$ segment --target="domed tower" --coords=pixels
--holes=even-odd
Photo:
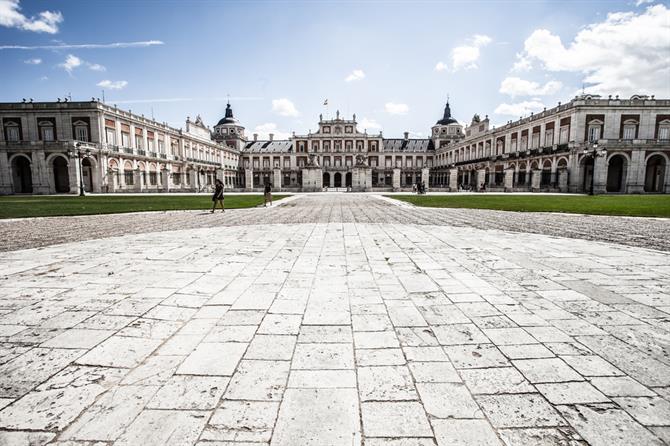
[[[459,124],[457,120],[452,117],[450,107],[449,101],[447,101],[442,119],[438,120],[432,128],[432,137],[435,147],[438,148],[459,140],[464,137],[463,128],[461,124]]]
[[[229,146],[239,150],[243,147],[247,140],[244,131],[245,130],[244,126],[240,125],[238,120],[234,117],[232,107],[228,101],[224,117],[214,127],[214,139],[218,142],[222,142]]]

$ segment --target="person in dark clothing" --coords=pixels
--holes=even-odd
[[[272,184],[268,183],[265,185],[264,192],[264,207],[266,207],[268,203],[269,202],[271,206],[272,204],[272,195],[271,191],[272,191],[271,185]]]
[[[213,205],[211,212],[213,214],[218,202],[221,206],[222,212],[225,212],[224,199],[224,186],[221,180],[217,179],[215,182],[215,189],[212,197]]]

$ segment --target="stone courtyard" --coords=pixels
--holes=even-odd
[[[669,220],[514,213],[450,209],[420,209],[368,194],[299,195],[272,209],[233,210],[214,215],[186,212],[0,221],[0,428],[0,445],[82,445],[317,446],[572,445],[661,445],[670,443],[670,229]]]

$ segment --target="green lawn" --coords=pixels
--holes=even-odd
[[[393,195],[388,197],[400,200],[424,207],[461,208],[486,209],[526,212],[556,212],[607,215],[658,217],[670,217],[670,195],[598,195],[594,196],[572,195],[515,195],[485,194],[463,195],[458,194],[442,195]]]
[[[121,213],[145,211],[186,210],[212,209],[211,195],[195,196],[169,195],[159,196],[150,195],[144,196],[102,196],[90,195],[85,197],[73,196],[6,196],[0,197],[0,219],[27,217],[79,215]],[[226,195],[225,202],[226,209],[248,208],[263,205],[263,195]],[[286,197],[286,195],[275,195],[272,199],[277,200]]]

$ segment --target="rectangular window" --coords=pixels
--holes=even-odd
[[[568,143],[569,137],[569,126],[563,126],[560,128],[559,139],[559,144],[563,144]]]
[[[111,145],[116,145],[116,139],[115,137],[116,133],[114,129],[110,128],[106,128],[106,142]]]
[[[551,130],[547,130],[545,133],[545,146],[552,146],[553,144],[553,129]]]
[[[635,139],[635,134],[636,126],[634,125],[627,125],[625,126],[624,127],[623,138],[627,140],[630,140]]]
[[[8,141],[14,142],[18,142],[20,138],[19,135],[19,130],[18,126],[9,126],[5,129],[7,129],[7,137]]]
[[[84,141],[86,142],[89,140],[88,135],[88,128],[85,126],[81,125],[75,127],[75,136],[76,140],[80,141]]]
[[[123,132],[121,134],[122,142],[122,146],[128,148],[130,147],[130,144],[129,133]]]
[[[667,140],[670,139],[670,127],[664,127],[666,126],[662,127],[659,127],[659,131],[658,136],[659,134],[659,139],[663,140]]]
[[[143,140],[142,136],[138,135],[136,135],[135,138],[135,145],[138,150],[142,150],[143,148]]]
[[[589,142],[595,142],[599,140],[600,138],[600,126],[592,126],[590,127],[589,128]]]
[[[54,131],[53,127],[49,126],[45,126],[47,127],[42,127],[42,140],[45,141],[54,141]]]

